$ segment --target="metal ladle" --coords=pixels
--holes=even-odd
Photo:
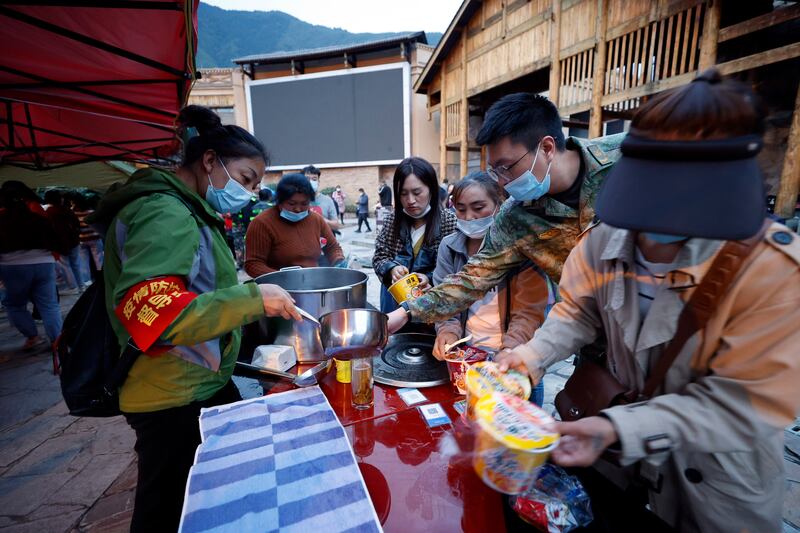
[[[292,384],[299,387],[305,387],[317,384],[316,376],[320,373],[327,370],[330,366],[332,360],[329,359],[321,362],[313,367],[300,374],[294,374],[274,369],[264,368],[239,361],[235,362],[237,367],[249,370],[264,375],[283,378],[292,381]]]

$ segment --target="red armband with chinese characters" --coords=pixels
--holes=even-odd
[[[148,353],[152,346],[182,310],[198,295],[186,290],[184,281],[179,276],[164,276],[147,280],[131,287],[127,292],[115,309],[116,316],[127,330],[138,347],[148,355],[158,355],[166,350],[154,348]]]

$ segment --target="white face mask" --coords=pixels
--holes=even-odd
[[[419,214],[415,215],[410,213],[404,208],[403,207],[403,212],[408,216],[414,219],[420,219],[424,217],[430,212],[431,208],[430,202],[423,211]]]
[[[311,187],[314,192],[317,192],[319,187],[319,182],[316,180],[309,180],[310,182]]]
[[[493,225],[496,212],[496,210],[492,215],[478,219],[468,220],[457,219],[456,224],[458,229],[469,238],[474,239],[483,238]]]

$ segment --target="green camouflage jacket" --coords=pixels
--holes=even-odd
[[[578,237],[594,220],[594,202],[602,181],[620,155],[619,147],[624,137],[623,133],[589,140],[572,137],[567,138],[567,147],[578,151],[583,161],[584,179],[581,187],[578,211],[547,196],[532,202],[521,203],[509,200],[503,204],[481,250],[470,259],[460,272],[451,275],[424,295],[408,303],[413,320],[432,323],[447,319],[466,309],[502,280],[507,272],[529,259],[536,264],[555,282],[559,281],[564,262],[577,241]]]

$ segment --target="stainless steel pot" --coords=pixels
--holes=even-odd
[[[389,339],[387,315],[377,310],[365,309],[342,309],[325,314],[319,318],[321,339],[327,355],[341,359],[349,359],[361,357],[371,357],[379,354],[386,345]]]
[[[359,270],[320,267],[310,268],[290,267],[280,271],[260,276],[254,281],[259,284],[275,284],[287,290],[296,301],[296,305],[317,318],[324,314],[341,309],[366,307],[368,276]],[[319,328],[309,320],[293,321],[280,318],[265,318],[260,321],[261,344],[273,344],[294,346],[299,362],[319,361],[326,358],[323,346],[320,340]]]

